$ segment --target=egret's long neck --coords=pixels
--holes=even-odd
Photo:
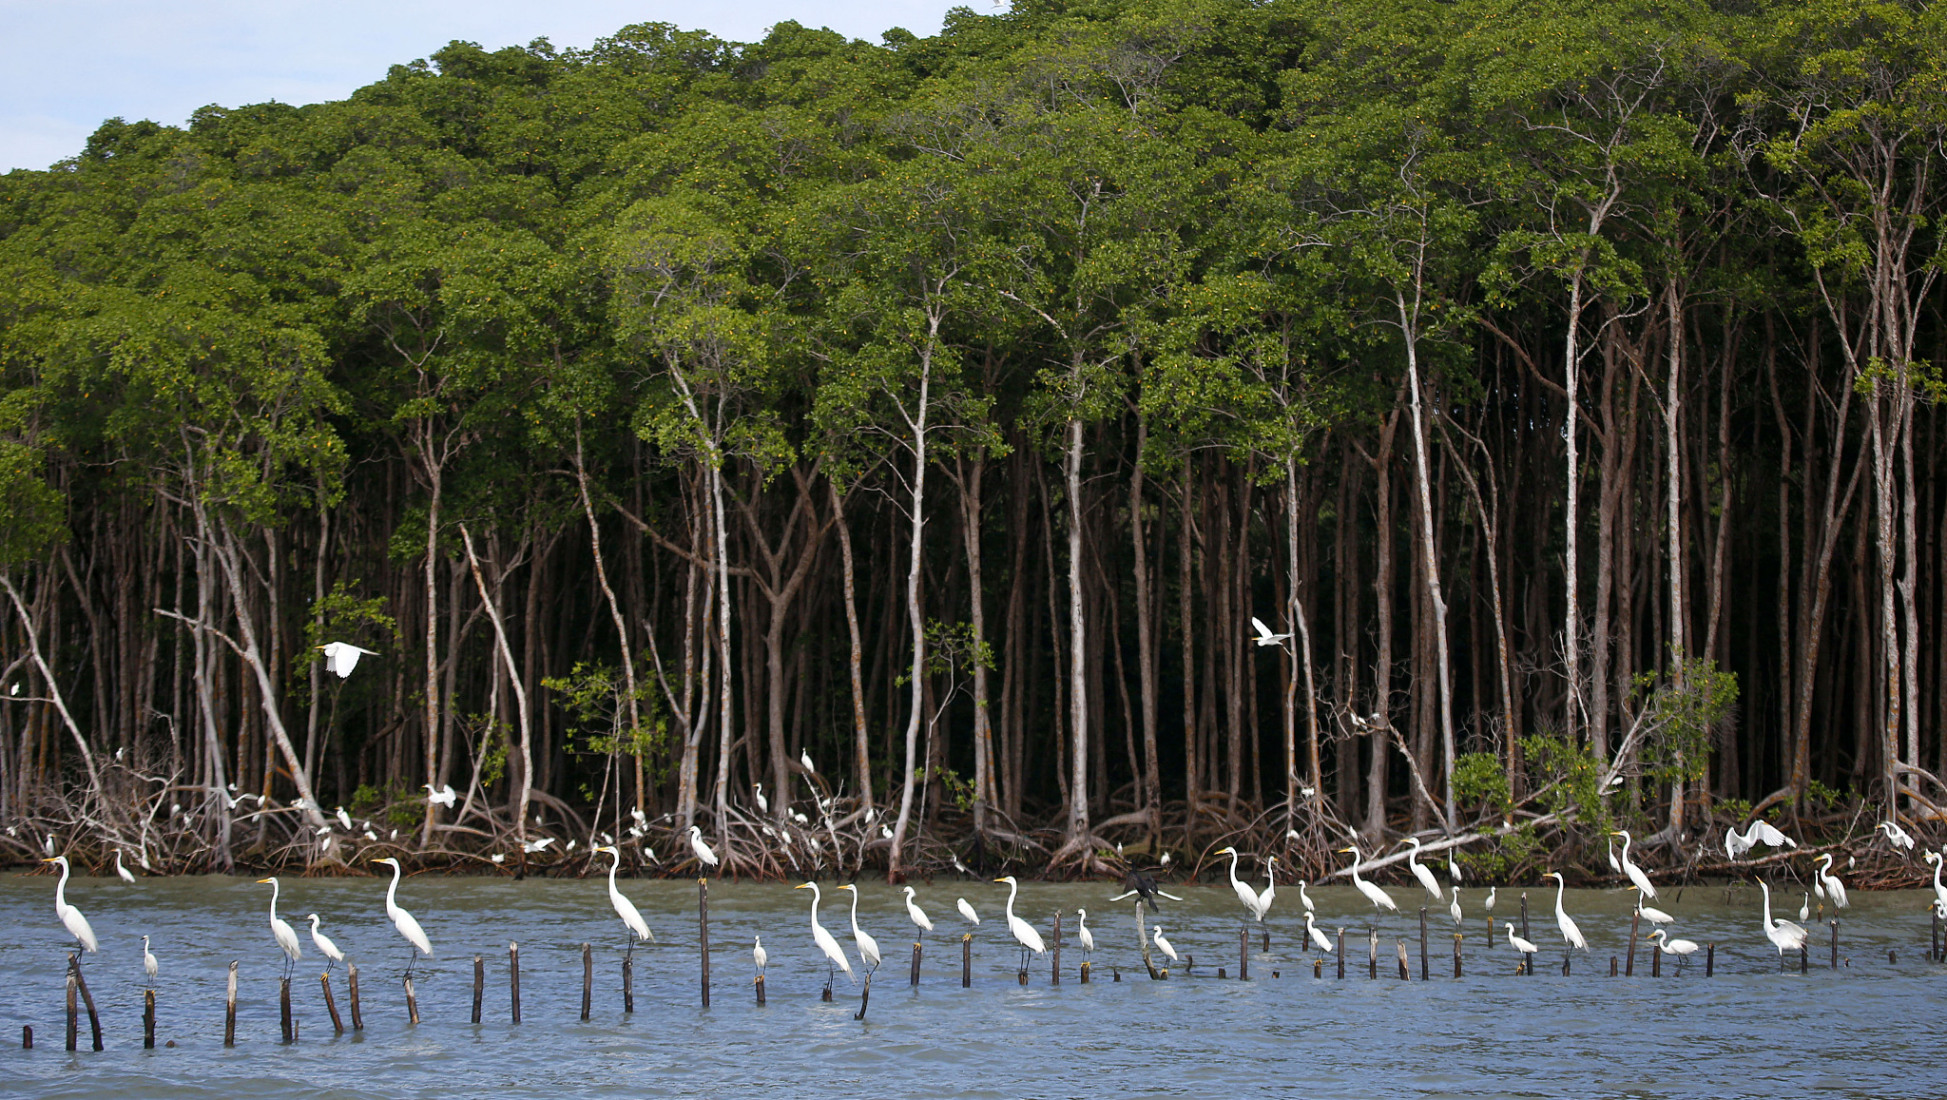
[[[70,866],[64,861],[61,865],[61,875],[57,885],[56,897],[55,901],[57,910],[66,907],[64,893],[66,884],[70,875]],[[1936,885],[1939,881],[1939,873],[1936,869]]]
[[[1565,880],[1558,877],[1558,892],[1556,906],[1558,916],[1566,915],[1563,903],[1563,898],[1565,890]]]
[[[1006,909],[1006,913],[1010,924],[1014,920],[1013,907],[1018,887],[1018,883],[1010,882],[1010,894]],[[1936,875],[1936,883],[1940,880],[1937,866]]]
[[[817,914],[820,901],[821,891],[815,883],[811,887],[814,892],[811,907],[811,922],[814,928],[819,927]]]
[[[1768,885],[1760,879],[1760,885],[1763,896],[1763,920],[1768,929],[1773,927],[1775,923],[1772,916],[1769,898]]]
[[[273,922],[277,919],[276,912],[277,903],[280,887],[279,882],[273,881],[273,896],[271,900],[269,909],[270,917]]]
[[[851,902],[850,917],[854,932],[857,933],[858,929],[856,914],[858,899],[858,894],[856,890],[848,891],[851,895]]]
[[[617,892],[616,875],[619,868],[620,856],[617,852],[608,877],[610,889],[612,893]]]
[[[1237,869],[1239,858],[1239,854],[1234,848],[1231,853],[1232,856],[1229,867],[1229,876],[1234,887],[1238,884]]]
[[[1350,871],[1355,886],[1362,882],[1359,872],[1359,867],[1361,860],[1361,854],[1355,847],[1352,852],[1354,856],[1354,860],[1351,866]]]
[[[387,898],[387,911],[397,910],[396,899],[396,891],[399,884],[402,872],[400,866],[393,863],[394,877],[388,889]]]

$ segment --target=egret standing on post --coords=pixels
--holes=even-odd
[[[288,923],[277,916],[276,908],[280,890],[279,880],[275,876],[256,881],[260,884],[268,883],[273,886],[273,894],[269,908],[269,924],[278,945],[287,957],[285,972],[285,978],[289,979],[291,966],[301,957],[301,948],[295,931]]]
[[[344,954],[331,939],[319,930],[320,920],[319,913],[310,913],[306,918],[310,924],[310,935],[316,947],[327,959],[327,972],[331,969],[333,963],[344,961]]]
[[[720,860],[718,856],[710,846],[703,840],[700,827],[692,825],[689,830],[689,837],[692,850],[698,860],[703,864],[713,868],[719,866]]]
[[[958,911],[962,917],[974,925],[979,926],[981,922],[975,910],[963,896],[957,899],[956,904]]]
[[[1086,926],[1086,910],[1078,907],[1078,937],[1084,949],[1086,962],[1095,947],[1095,941],[1092,933]]]
[[[814,942],[829,961],[830,966],[846,972],[849,978],[855,978],[848,959],[834,937],[817,920],[817,911],[821,898],[821,891],[815,882],[806,882],[793,889],[813,889],[813,900],[811,906],[811,925]],[[832,971],[828,968],[828,989],[832,982]]]
[[[391,857],[382,857],[372,861],[389,865],[394,872],[386,897],[385,912],[400,935],[408,941],[410,947],[430,958],[434,955],[430,941],[420,924],[411,913],[399,906],[396,901],[396,894],[402,875],[402,867],[398,859]],[[406,975],[410,977],[417,955],[409,951],[409,960]]]
[[[933,930],[934,926],[931,920],[917,904],[915,898],[915,888],[909,885],[904,888],[906,906],[909,917],[921,932]]]
[[[595,848],[594,852],[611,854],[614,858],[608,877],[608,890],[612,907],[633,936],[628,944],[628,953],[632,955],[633,947],[641,941],[654,941],[653,935],[636,906],[621,893],[616,883],[616,873],[619,868],[620,856],[619,849],[612,845]]]
[[[863,961],[868,965],[867,982],[882,960],[882,955],[875,939],[859,927],[857,918],[858,892],[855,884],[841,884],[837,889],[850,892],[852,897],[850,918],[856,945]]]
[[[65,888],[70,876],[70,866],[66,856],[52,856],[41,861],[59,864],[61,872],[56,891],[55,910],[63,925],[83,951],[92,953],[98,951],[98,940],[89,923],[79,909],[65,901]]]
[[[1589,949],[1586,941],[1575,921],[1566,913],[1563,903],[1563,897],[1565,890],[1565,881],[1562,875],[1556,872],[1550,872],[1542,877],[1554,877],[1558,883],[1558,890],[1556,902],[1556,915],[1560,931],[1569,948],[1581,949],[1586,953]],[[1568,952],[1565,948],[1565,959]]]
[[[1025,972],[1027,965],[1027,955],[1030,950],[1037,955],[1045,953],[1045,944],[1042,938],[1030,923],[1014,914],[1014,904],[1018,890],[1018,884],[1014,876],[1005,876],[994,881],[998,883],[1007,883],[1011,888],[1005,912],[1009,930],[1022,947],[1020,970]]]
[[[1383,909],[1397,913],[1398,907],[1391,897],[1382,888],[1361,878],[1359,874],[1361,855],[1356,845],[1339,850],[1341,854],[1348,853],[1355,855],[1350,871],[1354,886],[1378,909]]]
[[[150,938],[147,934],[142,937],[143,943],[143,964],[145,975],[152,982],[157,978],[159,968],[157,960],[150,949]]]
[[[1436,878],[1430,869],[1418,863],[1417,855],[1423,845],[1417,836],[1408,836],[1405,841],[1412,846],[1408,854],[1408,866],[1414,876],[1433,899],[1442,900],[1445,896]]]

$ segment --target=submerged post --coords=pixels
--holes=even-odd
[[[91,1029],[92,1049],[98,1052],[103,1049],[101,1026],[96,1007],[82,971],[78,954],[71,954],[70,959],[73,976],[82,1002],[87,1012]]]
[[[1239,933],[1239,981],[1248,980],[1249,931],[1247,927],[1240,926]]]
[[[288,978],[280,978],[280,1024],[284,1043],[288,1044],[294,1041],[292,1025],[290,990],[290,982]]]
[[[348,998],[353,1030],[362,1030],[362,1017],[358,978],[358,967],[351,963],[348,967]]]
[[[520,971],[519,958],[519,951],[517,942],[509,942],[510,970],[511,1012],[511,1022],[517,1025],[521,1022]]]
[[[1399,980],[1406,981],[1410,980],[1410,969],[1406,946],[1403,939],[1396,939],[1396,945]]]
[[[232,960],[228,968],[224,1046],[229,1047],[234,1046],[236,1022],[237,962]]]
[[[482,1008],[484,993],[484,960],[482,955],[476,954],[474,958],[474,975],[472,991],[471,1023],[477,1025],[482,1022]]]
[[[1430,975],[1429,966],[1427,931],[1427,907],[1421,906],[1419,912],[1420,977],[1422,981],[1429,980]]]
[[[592,1009],[592,979],[593,975],[592,954],[592,944],[585,942],[582,947],[583,977],[581,1020],[586,1023],[590,1018]]]
[[[910,970],[910,985],[916,988],[919,983],[923,947],[921,941],[914,941]]]
[[[1632,915],[1625,970],[1625,976],[1633,977],[1639,928],[1641,919],[1641,911],[1639,907]]]
[[[155,1045],[155,989],[149,989],[145,991],[144,1004],[144,1049],[153,1049]]]
[[[416,999],[416,994],[411,974],[409,972],[403,979],[404,992],[408,1009],[409,1023],[416,1026],[420,1023],[420,1016]]]
[[[962,947],[963,951],[962,988],[969,988],[971,984],[971,933],[963,933]]]
[[[1337,980],[1344,980],[1346,973],[1345,950],[1345,929],[1341,926],[1337,931],[1337,965],[1336,976]]]
[[[1062,941],[1062,929],[1061,912],[1057,910],[1054,919],[1052,940],[1053,944],[1051,968],[1051,985],[1060,985],[1061,968],[1060,964]]]
[[[710,971],[708,925],[707,879],[699,876],[699,940],[701,1003],[702,1007],[708,1008],[710,1004]]]
[[[1462,944],[1463,934],[1457,931],[1453,935],[1453,976],[1456,980],[1462,977]]]
[[[1652,978],[1660,978],[1660,961],[1662,954],[1661,950],[1653,948],[1650,952],[1651,966],[1651,974]]]
[[[1830,921],[1830,968],[1837,969],[1839,964],[1838,958],[1839,942],[1838,920],[1836,918]]]
[[[337,1007],[327,971],[321,973],[320,977],[323,999],[336,1034],[341,1034],[345,1031],[343,1022]],[[476,1009],[475,1022],[479,1022]]]
[[[1711,977],[1714,973],[1714,962],[1715,944],[1712,942],[1706,945],[1706,977]]]
[[[622,967],[622,979],[624,1006],[625,1014],[632,1014],[634,1010],[633,987],[633,962],[632,953],[625,955]]]

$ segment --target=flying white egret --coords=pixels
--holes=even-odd
[[[1218,855],[1229,854],[1231,858],[1229,866],[1229,878],[1233,889],[1240,901],[1257,921],[1262,922],[1264,911],[1260,907],[1258,894],[1252,887],[1238,879],[1236,871],[1240,853],[1233,847],[1227,847],[1214,853]]]
[[[956,904],[959,913],[968,921],[976,926],[980,925],[981,921],[974,908],[963,896],[957,899]]]
[[[1078,908],[1078,937],[1083,946],[1085,954],[1085,961],[1095,948],[1095,942],[1093,934],[1086,926],[1086,908]]]
[[[859,926],[857,918],[857,909],[859,893],[854,883],[841,884],[837,889],[850,892],[852,896],[850,916],[855,943],[863,962],[868,964],[867,982],[882,960],[882,956],[876,940]]]
[[[143,964],[145,975],[152,981],[156,979],[159,969],[158,961],[150,949],[150,938],[147,934],[142,937],[143,943]]]
[[[55,910],[65,928],[85,951],[90,953],[98,951],[98,940],[89,923],[79,909],[65,901],[65,887],[70,876],[70,866],[66,856],[51,856],[41,861],[57,863],[62,873],[56,887]]]
[[[1458,885],[1451,887],[1451,898],[1448,910],[1455,925],[1459,926],[1463,922]]]
[[[768,954],[761,942],[761,935],[756,935],[754,939],[752,958],[755,966],[761,976],[768,965]]]
[[[320,915],[312,912],[306,918],[310,925],[310,936],[319,952],[327,958],[327,972],[333,963],[344,961],[344,954],[331,939],[320,931]]]
[[[829,961],[828,970],[828,988],[832,981],[831,966],[844,971],[848,976],[856,981],[847,956],[831,933],[820,924],[817,918],[817,911],[821,896],[821,891],[815,882],[806,882],[793,889],[813,889],[813,898],[811,906],[811,925],[814,942]]]
[[[1563,904],[1563,898],[1565,891],[1565,881],[1562,875],[1556,872],[1550,872],[1542,877],[1555,877],[1558,884],[1558,890],[1555,908],[1558,926],[1564,939],[1570,947],[1588,951],[1588,945],[1575,921],[1567,914]]]
[[[276,909],[281,886],[277,877],[273,876],[256,881],[260,884],[269,883],[273,888],[273,895],[269,907],[269,926],[278,945],[287,957],[285,978],[289,977],[290,967],[301,957],[301,947],[297,936],[291,925],[277,916]]]
[[[1405,842],[1412,846],[1408,854],[1408,865],[1411,872],[1427,892],[1436,900],[1443,899],[1442,889],[1432,871],[1417,861],[1417,855],[1423,844],[1417,836],[1408,836]]]
[[[1777,948],[1781,960],[1787,950],[1797,950],[1805,946],[1808,934],[1806,929],[1787,920],[1772,918],[1768,884],[1762,879],[1757,880],[1764,896],[1763,924],[1766,935]]]
[[[1011,888],[1005,912],[1007,924],[1012,935],[1022,945],[1021,970],[1025,972],[1027,955],[1030,950],[1037,956],[1045,952],[1045,941],[1030,923],[1014,914],[1014,904],[1018,890],[1018,884],[1014,876],[1005,876],[994,881],[998,883],[1007,883]]]
[[[1824,896],[1832,900],[1835,910],[1850,907],[1846,888],[1841,880],[1830,872],[1834,857],[1829,853],[1822,853],[1819,857],[1820,865],[1815,871],[1815,880],[1822,889]]]
[[[1172,945],[1163,937],[1163,929],[1161,925],[1152,926],[1152,939],[1155,945],[1159,949],[1173,962],[1178,961],[1178,956]]]
[[[402,867],[398,859],[391,857],[382,857],[372,861],[389,865],[393,871],[393,877],[386,896],[385,911],[398,933],[407,940],[410,946],[429,958],[433,957],[434,952],[426,933],[412,914],[397,904],[396,894],[402,875]],[[409,951],[407,975],[409,978],[417,955]]]
[[[1667,933],[1659,927],[1651,932],[1649,938],[1663,954],[1677,956],[1680,970],[1689,956],[1697,952],[1700,945],[1694,941],[1686,939],[1667,939]]]
[[[1333,952],[1334,948],[1330,940],[1316,927],[1314,914],[1307,910],[1306,917],[1307,932],[1312,942],[1318,949],[1327,953]]]
[[[920,931],[932,931],[934,926],[931,920],[916,903],[914,887],[909,885],[904,888],[906,906],[909,917]]]
[[[1796,842],[1762,819],[1752,821],[1743,835],[1727,828],[1724,847],[1730,859],[1737,860],[1759,843],[1774,847],[1798,847]]]
[[[1910,852],[1915,848],[1915,840],[1894,821],[1884,821],[1875,826],[1875,832],[1884,832],[1891,846],[1897,849],[1903,849]]]
[[[523,850],[528,854],[536,854],[544,850],[555,842],[555,837],[544,837],[536,840],[523,843]]]
[[[1642,917],[1653,925],[1671,924],[1675,918],[1663,910],[1644,904],[1641,890],[1633,885],[1629,888],[1636,893],[1636,910]]]
[[[327,671],[334,673],[342,679],[350,676],[362,655],[378,655],[373,651],[342,642],[332,642],[317,647],[324,653]]]
[[[1623,840],[1623,847],[1620,857],[1621,870],[1644,897],[1653,899],[1657,896],[1655,888],[1644,871],[1630,859],[1631,838],[1628,830],[1615,830],[1611,836],[1621,836]]]
[[[1308,913],[1314,912],[1314,905],[1307,892],[1307,884],[1305,880],[1298,880],[1296,884],[1298,889],[1300,900],[1304,910]]]
[[[700,826],[692,825],[689,830],[689,839],[692,850],[696,857],[701,863],[710,867],[717,867],[720,863],[720,859],[711,847],[703,840]]]
[[[768,814],[769,810],[769,803],[767,797],[764,795],[761,783],[754,783],[755,801],[760,814]]]
[[[1353,884],[1377,909],[1383,909],[1397,913],[1399,908],[1390,896],[1380,887],[1363,879],[1359,874],[1361,855],[1356,845],[1339,850],[1340,854],[1349,853],[1354,855],[1354,861],[1350,870]]]
[[[430,803],[450,808],[455,805],[457,798],[457,792],[450,784],[444,784],[436,790],[429,784],[421,784],[428,792],[428,799]]]
[[[1279,645],[1288,640],[1292,636],[1289,632],[1285,633],[1274,633],[1269,626],[1253,615],[1250,620],[1256,634],[1254,641],[1259,647]]]
[[[136,876],[123,865],[123,851],[118,848],[115,853],[115,870],[118,876],[123,882],[133,884],[136,880]]]
[[[1533,942],[1515,934],[1512,923],[1511,922],[1504,925],[1509,944],[1524,956],[1532,956],[1538,952],[1538,946]]]
[[[611,854],[614,858],[608,877],[608,888],[611,904],[618,916],[633,935],[628,947],[629,954],[637,943],[644,941],[654,942],[654,936],[638,909],[619,889],[615,880],[620,862],[620,852],[615,846],[610,845],[596,848],[594,852]]]

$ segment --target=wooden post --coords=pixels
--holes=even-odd
[[[1533,942],[1529,926],[1528,897],[1524,890],[1520,897],[1520,908],[1521,938]]]
[[[1706,945],[1706,977],[1711,977],[1714,973],[1714,962],[1715,944],[1712,942]]]
[[[362,1030],[362,1017],[358,978],[358,967],[352,963],[348,968],[348,999],[353,1030]]]
[[[633,987],[633,964],[632,953],[628,953],[625,957],[622,967],[622,979],[624,1006],[625,1014],[632,1014],[634,1010]]]
[[[710,971],[708,925],[707,879],[699,876],[699,940],[701,1003],[703,1007],[708,1008],[710,1003]]]
[[[33,1031],[31,1025],[23,1025],[22,1030],[22,1049],[33,1049]]]
[[[1342,981],[1346,975],[1345,930],[1341,926],[1337,931],[1337,949],[1336,953],[1337,963],[1336,978]]]
[[[144,1049],[154,1049],[155,1043],[155,992],[152,988],[144,991]]]
[[[484,995],[484,957],[477,953],[474,957],[474,973],[472,993],[471,1023],[477,1025],[482,1022],[482,1007]]]
[[[862,987],[860,1007],[855,1015],[855,1020],[863,1020],[868,1010],[872,979],[872,973],[869,969]]]
[[[1941,953],[1941,916],[1937,910],[1931,910],[1931,930],[1930,949],[1928,957],[1929,961],[1940,961]]]
[[[756,976],[754,982],[756,1003],[761,1006],[766,1004],[765,976],[761,973]]]
[[[342,1034],[345,1030],[343,1022],[337,1007],[327,971],[320,974],[320,978],[324,1002],[333,1024],[335,1033]],[[474,1022],[478,1022],[477,1009]]]
[[[910,969],[910,985],[916,988],[919,982],[922,960],[923,944],[919,941],[914,941]]]
[[[1420,970],[1421,980],[1425,981],[1430,979],[1427,933],[1427,907],[1421,906],[1419,912],[1419,928]]]
[[[71,954],[70,959],[73,976],[82,1002],[87,1011],[91,1029],[92,1049],[98,1052],[103,1050],[102,1032],[96,1007],[82,971],[78,954]]]
[[[1839,942],[1838,923],[1836,918],[1830,921],[1830,968],[1837,969],[1839,964],[1838,959]]]
[[[1619,960],[1617,956],[1612,955],[1611,960],[1611,964],[1610,977],[1617,977],[1619,972]]]
[[[1396,943],[1398,970],[1398,976],[1400,980],[1405,981],[1410,980],[1410,968],[1405,944],[1403,939],[1397,939]]]
[[[1462,944],[1463,934],[1456,931],[1453,935],[1453,976],[1456,980],[1462,977]]]
[[[1652,949],[1650,953],[1651,967],[1651,974],[1652,978],[1660,978],[1660,961],[1662,954],[1661,949]]]
[[[1247,927],[1240,926],[1239,933],[1239,981],[1248,980],[1249,931]]]
[[[409,1024],[417,1026],[420,1022],[420,1016],[416,999],[416,993],[411,975],[409,973],[403,978],[403,983],[409,1018]]]
[[[518,945],[515,941],[509,943],[510,966],[511,1016],[512,1023],[518,1025],[521,1020],[520,971]]]
[[[1322,979],[1323,965],[1323,959],[1315,957],[1313,962],[1315,979]]]
[[[228,968],[224,1046],[234,1047],[236,1023],[237,963],[233,961]]]
[[[1269,944],[1269,934],[1268,925],[1260,924],[1262,951],[1268,953],[1270,949]]]
[[[66,1050],[71,1053],[78,1049],[78,1024],[79,1010],[77,985],[74,972],[71,966],[65,980],[66,996]]]
[[[1571,962],[1572,952],[1566,951],[1563,959],[1561,971],[1564,977],[1571,976]]]
[[[1369,980],[1376,980],[1377,973],[1378,941],[1376,930],[1369,926]]]
[[[1146,931],[1144,918],[1145,912],[1145,902],[1139,896],[1135,909],[1135,914],[1140,953],[1146,970],[1152,980],[1161,980],[1164,972],[1160,973],[1154,964],[1151,951],[1151,942]]]
[[[1053,943],[1051,973],[1051,985],[1059,985],[1061,972],[1062,924],[1060,910],[1055,913],[1052,941]]]
[[[1091,984],[1091,975],[1092,961],[1085,960],[1079,967],[1079,980],[1081,984]]]
[[[1800,953],[1800,970],[1801,974],[1809,972],[1809,947],[1808,942],[1801,942]]]
[[[1626,976],[1633,977],[1639,928],[1641,919],[1641,912],[1640,908],[1633,913],[1631,922],[1627,953],[1627,960],[1625,972]]]
[[[963,933],[962,984],[963,988],[970,988],[971,982],[971,933]]]
[[[583,971],[583,983],[581,1013],[581,1021],[586,1022],[590,1019],[592,1007],[592,979],[593,975],[592,954],[592,944],[584,942],[582,950]]]
[[[290,991],[290,983],[288,978],[280,978],[280,1024],[284,1043],[288,1044],[294,1041],[292,1026]]]

